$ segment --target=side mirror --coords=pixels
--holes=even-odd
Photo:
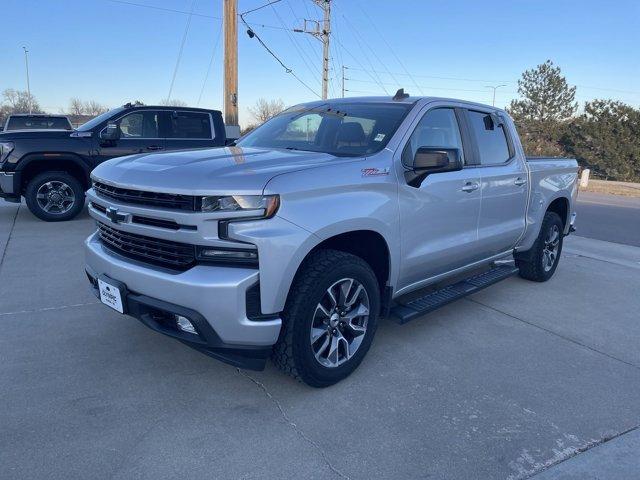
[[[455,148],[425,147],[419,147],[414,156],[413,169],[416,172],[425,173],[434,173],[452,171],[457,171],[463,168],[461,153],[459,149]]]
[[[114,123],[108,123],[106,127],[100,132],[100,139],[106,141],[117,141],[120,137],[120,130],[118,125]]]

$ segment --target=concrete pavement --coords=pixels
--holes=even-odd
[[[246,372],[221,364],[102,306],[90,295],[82,267],[82,241],[94,227],[86,215],[66,224],[47,224],[34,219],[24,207],[0,206],[0,242],[9,242],[0,269],[0,408],[0,478],[239,478],[352,478],[524,479],[621,478],[618,473],[640,471],[640,460],[633,454],[640,420],[640,356],[637,349],[640,272],[634,263],[640,256],[639,248],[569,236],[557,275],[544,285],[513,278],[401,327],[383,320],[369,355],[355,374],[332,388],[317,390],[302,386],[270,366],[263,372]],[[598,465],[598,477],[574,476]]]

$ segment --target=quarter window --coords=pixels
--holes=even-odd
[[[158,113],[153,111],[138,111],[125,116],[119,122],[119,126],[121,133],[121,138],[159,138],[158,129]]]
[[[171,122],[171,128],[169,138],[205,139],[212,139],[211,123],[209,114],[193,112],[177,112],[172,115]]]
[[[463,157],[463,147],[460,133],[454,109],[448,108],[439,108],[431,110],[424,115],[416,127],[403,151],[402,158],[403,165],[412,165],[415,154],[419,148],[424,147],[454,148],[459,150]]]
[[[503,124],[496,124],[492,115],[486,113],[474,111],[469,111],[469,117],[472,129],[479,149],[480,161],[481,165],[490,165],[503,164],[509,160],[510,154],[505,131]]]

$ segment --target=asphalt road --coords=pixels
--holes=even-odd
[[[640,198],[581,192],[578,197],[577,208],[577,235],[629,245],[640,246]]]
[[[83,270],[82,241],[95,228],[86,214],[62,225],[39,222],[23,207],[1,204],[0,215],[0,479],[155,479],[159,478],[284,479],[527,479],[625,479],[640,471],[638,451],[640,429],[640,326],[637,315],[640,306],[640,248],[580,237],[568,237],[555,278],[541,285],[514,277],[403,326],[383,321],[367,358],[353,375],[334,387],[318,391],[298,383],[270,366],[263,372],[248,372],[224,365],[99,304],[90,292]]]

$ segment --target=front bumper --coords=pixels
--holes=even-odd
[[[139,319],[152,329],[174,337],[204,353],[237,366],[255,369],[263,367],[272,345],[276,343],[282,324],[281,318],[271,316],[261,320],[250,320],[247,316],[247,292],[258,283],[258,270],[242,268],[199,265],[180,273],[154,268],[120,256],[104,247],[95,233],[85,241],[86,267],[87,274],[93,283],[99,276],[104,275],[125,285],[127,289],[126,302],[129,314]],[[177,330],[151,314],[156,311],[166,314],[179,314],[193,320],[200,338]]]
[[[18,189],[19,181],[19,173],[0,172],[0,198],[3,198],[8,201],[13,202],[19,202],[20,200],[19,187]]]

